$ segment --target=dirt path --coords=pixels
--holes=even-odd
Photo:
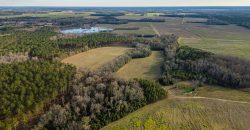
[[[189,96],[191,97],[187,96],[176,96],[176,94],[172,91],[170,90],[174,88],[171,88],[165,91],[169,92],[168,93],[168,98],[172,98],[173,100],[173,98],[182,99],[204,99],[213,100],[225,102],[230,102],[237,103],[246,104],[250,105],[250,103],[249,102],[239,101],[225,99],[215,98],[204,97],[198,96]]]
[[[250,103],[248,102],[239,101],[229,100],[216,98],[202,97],[197,96],[195,97],[186,97],[182,96],[184,97],[180,96],[176,96],[175,98],[182,99],[206,99],[219,101],[228,102],[240,103],[245,104],[249,104],[250,106]]]
[[[238,40],[234,39],[236,40],[232,39],[225,39],[211,38],[203,38],[206,40],[212,40],[219,41],[223,41],[228,42],[226,41],[230,42],[232,41],[239,42],[250,42],[247,40]],[[201,38],[196,38],[192,37],[194,38],[180,37],[183,39],[188,39],[186,40],[193,39],[203,39]]]
[[[0,36],[0,37],[5,36],[11,35],[9,34],[3,34],[1,35]]]
[[[150,26],[153,30],[158,36],[162,36],[161,35],[158,30],[154,27],[152,23],[150,23]]]

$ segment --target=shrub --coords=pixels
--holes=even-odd
[[[153,81],[142,79],[137,79],[137,80],[142,87],[143,87],[144,91],[144,95],[146,99],[147,102],[150,103],[154,102],[165,97],[166,95],[166,93],[164,89],[157,83]]]

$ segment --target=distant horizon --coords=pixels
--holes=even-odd
[[[214,5],[210,6],[201,6],[197,5],[189,6],[191,5],[183,6],[48,6],[50,5],[45,6],[31,5],[13,5],[15,6],[9,5],[3,5],[5,6],[0,5],[0,7],[118,7],[116,8],[125,7],[136,7],[134,8],[141,7],[250,7],[250,5],[244,6],[243,5],[241,6],[242,5],[234,6],[229,5],[223,6],[218,6]]]
[[[172,7],[178,7],[183,6],[181,7],[206,6],[250,6],[250,1],[248,0],[208,0],[210,1],[204,0],[69,0],[19,0],[0,0],[0,5],[3,6],[44,6],[48,7],[46,6],[68,7],[79,7],[77,6],[84,7],[163,7],[161,6],[167,7],[165,6]]]

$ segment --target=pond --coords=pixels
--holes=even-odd
[[[97,27],[92,27],[90,28],[80,28],[70,29],[62,30],[61,32],[65,34],[85,34],[94,33],[106,31],[110,31],[114,30],[111,28]]]

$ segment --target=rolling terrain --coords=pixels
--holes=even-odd
[[[118,56],[123,54],[130,48],[120,47],[101,47],[103,48],[92,49],[86,52],[84,52],[74,55],[63,60],[62,61],[63,63],[67,63],[75,65],[76,67],[80,67],[87,68],[92,70],[96,69],[106,63],[112,60]]]
[[[171,92],[169,92],[169,97],[157,102],[144,107],[115,122],[112,123],[103,128],[102,130],[127,129],[132,129],[136,130],[145,129],[158,129],[162,130],[175,129],[192,129],[196,130],[205,129],[217,129],[215,130],[226,129],[230,130],[237,129],[246,130],[250,127],[248,122],[250,118],[249,111],[250,107],[250,103],[243,102],[239,101],[227,100],[217,98],[197,97],[176,96]]]
[[[134,59],[118,70],[116,73],[119,77],[127,79],[140,78],[152,79],[156,79],[160,77],[161,75],[161,68],[163,61],[163,56],[162,52],[156,51],[152,51],[152,54],[148,57],[144,58]]]
[[[171,86],[165,87],[166,90],[173,95],[178,96],[198,97],[201,97],[215,99],[229,100],[239,102],[245,102],[250,103],[250,93],[247,92],[243,90],[238,90],[224,87],[216,85],[208,85],[206,84],[199,87],[197,86],[193,83],[189,81],[180,81],[182,82],[177,82],[177,83]],[[192,91],[191,88],[194,88]]]
[[[186,11],[176,10],[162,11],[147,11],[147,9],[125,10],[104,8],[85,10],[62,10],[46,9],[46,11],[23,12],[7,11],[0,14],[0,60],[1,64],[0,87],[0,102],[4,105],[0,105],[0,129],[15,130],[41,129],[112,130],[250,130],[250,110],[250,62],[250,27],[243,11],[235,15],[244,20],[239,23],[226,19],[234,16],[228,13],[219,17],[229,23],[222,25],[220,19],[204,10],[204,13],[194,11],[195,15],[185,16]],[[65,34],[59,30],[70,29],[88,29],[92,27],[107,27],[112,30],[95,33],[87,33]]]

